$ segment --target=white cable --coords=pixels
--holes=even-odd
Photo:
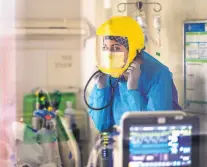
[[[97,147],[101,146],[101,141],[102,143],[103,138],[99,138],[96,142],[94,146],[93,145],[92,150],[89,156],[88,162],[87,166],[90,166],[91,160],[92,162],[93,153],[96,154]],[[99,134],[98,136],[100,136]]]
[[[93,164],[93,155],[94,157],[97,152],[96,149],[93,149],[90,154],[89,157],[87,165],[87,167],[91,167],[91,164]]]
[[[111,144],[107,146],[103,146],[97,150],[96,147],[98,147],[98,143],[100,147],[101,143],[101,140],[102,142],[103,138],[100,138],[96,143],[91,152],[89,156],[88,163],[87,162],[87,167],[91,167],[91,164],[94,164],[92,166],[96,167],[98,157],[96,156],[99,155],[101,150],[105,148],[106,150],[106,148],[110,148],[113,149],[113,144]],[[113,135],[112,137],[110,136],[109,136],[109,139],[113,139]],[[95,158],[95,163],[94,160],[94,156]],[[98,154],[97,152],[98,150]]]
[[[91,153],[90,153],[87,165],[87,167],[90,167],[90,164],[92,161],[93,154],[96,154],[96,149],[99,145],[100,147],[101,141],[104,139],[101,138],[99,139],[98,139],[92,149]]]

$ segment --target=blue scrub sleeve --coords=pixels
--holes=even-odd
[[[119,85],[121,100],[125,106],[125,109],[126,107],[128,111],[143,111],[143,110],[146,105],[146,100],[137,89],[135,90],[128,90],[126,81],[125,83],[122,83]]]
[[[173,110],[172,97],[172,83],[173,83],[172,79],[172,75],[169,71],[165,70],[162,70],[164,71],[158,73],[153,80],[152,83],[148,96],[147,112],[148,111],[152,111]]]
[[[89,114],[93,121],[97,130],[102,131],[100,132],[107,130],[113,126],[114,124],[113,114],[112,113],[111,108],[110,106],[102,110],[94,110],[90,109],[88,110]],[[95,108],[100,108],[108,104],[110,99],[111,99],[111,91],[109,86],[105,88],[101,89],[98,88],[97,85],[95,85],[89,97],[89,105]]]

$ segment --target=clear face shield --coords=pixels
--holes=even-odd
[[[112,36],[98,36],[97,39],[97,52],[96,57],[98,69],[104,73],[107,74],[111,75],[113,77],[117,78],[123,73],[123,69],[127,63],[128,59],[128,51],[129,47],[128,44],[128,40],[126,37]]]

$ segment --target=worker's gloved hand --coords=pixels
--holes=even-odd
[[[105,88],[107,84],[107,75],[101,72],[97,73],[94,77],[94,78],[98,88],[101,89]],[[98,71],[98,70],[97,66],[94,72],[97,71]]]
[[[139,62],[135,60],[135,61],[131,63],[131,64],[128,68],[126,72],[125,71],[124,75],[127,80],[127,86],[128,90],[134,90],[138,88],[138,82],[141,72],[140,68],[140,64]]]

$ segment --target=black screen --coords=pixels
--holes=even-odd
[[[154,167],[181,166],[191,166],[192,160],[191,161],[192,153],[192,125],[183,124],[185,125],[181,125],[153,126],[141,126],[131,125],[129,128],[129,140],[128,144],[129,158],[128,167],[145,167],[149,166],[151,167],[156,166]]]

